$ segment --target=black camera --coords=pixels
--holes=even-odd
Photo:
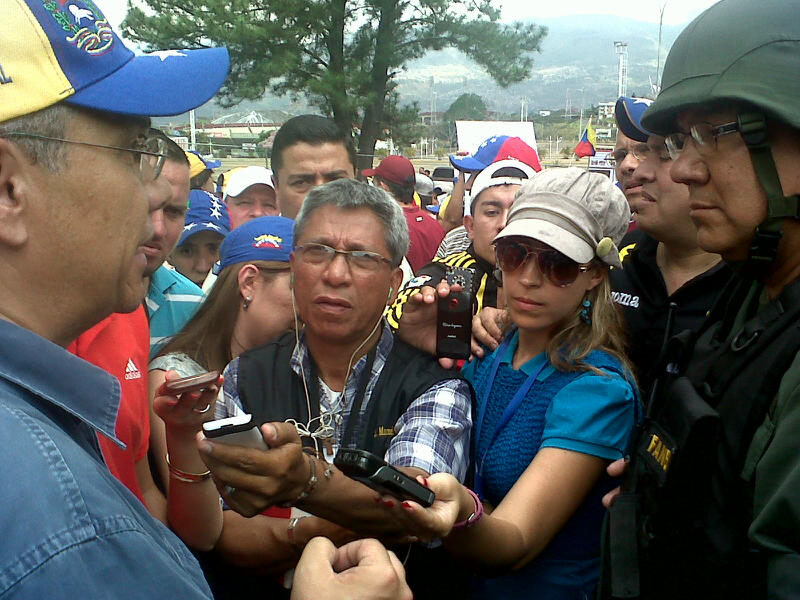
[[[473,270],[463,268],[448,268],[446,275],[446,280],[450,286],[457,284],[462,287],[462,291],[457,292],[451,291],[447,298],[438,298],[436,356],[463,359],[469,358],[471,351],[471,341],[473,297]]]

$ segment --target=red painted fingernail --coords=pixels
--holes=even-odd
[[[411,509],[412,507],[412,505],[407,501],[403,501],[402,504],[403,507],[407,509]]]
[[[425,487],[429,487],[427,478],[423,478],[423,483]]]
[[[380,496],[378,496],[374,498],[374,500],[377,504],[378,503],[382,502],[382,500]]]
[[[391,508],[394,506],[394,502],[390,500],[386,500],[388,501],[384,501],[383,503],[386,507]]]

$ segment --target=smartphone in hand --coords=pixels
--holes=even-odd
[[[264,440],[260,430],[250,414],[242,414],[235,416],[203,423],[203,432],[206,438],[214,442],[242,446],[264,450],[268,450],[269,446]]]
[[[216,384],[219,380],[219,371],[210,371],[204,373],[167,381],[165,382],[164,387],[167,392],[171,394],[181,394],[188,391],[202,390],[213,384]]]
[[[381,457],[364,450],[343,448],[338,451],[334,460],[334,465],[347,476],[383,494],[392,495],[403,500],[412,500],[425,507],[431,506],[435,498],[434,493],[411,477],[384,461]]]

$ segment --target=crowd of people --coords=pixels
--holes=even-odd
[[[575,167],[543,169],[535,149],[519,138],[493,134],[470,155],[449,157],[457,176],[449,188],[399,154],[359,171],[352,136],[323,116],[300,115],[285,122],[275,136],[269,165],[216,173],[222,164],[182,148],[149,122],[153,116],[181,114],[211,99],[226,79],[230,61],[223,47],[133,55],[88,2],[84,38],[69,37],[62,24],[79,18],[54,3],[11,0],[0,60],[0,430],[9,443],[0,477],[9,507],[0,520],[6,539],[0,551],[0,598],[227,598],[436,599],[800,598],[800,437],[797,430],[800,378],[800,86],[790,74],[800,66],[800,0],[722,0],[700,15],[673,43],[656,99],[621,97],[616,104],[615,184],[603,175]],[[345,474],[336,458],[350,448],[367,451],[434,494],[430,506],[365,484]],[[458,307],[466,292],[468,360],[436,355],[443,306]],[[232,444],[203,433],[207,422],[247,417],[257,424],[260,447]],[[176,380],[208,373],[204,387],[175,391]]]

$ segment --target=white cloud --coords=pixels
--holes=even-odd
[[[112,28],[113,29],[118,32],[120,23],[123,21],[127,13],[127,0],[95,0],[96,5],[102,10]]]
[[[663,23],[668,24],[683,24],[693,19],[707,8],[716,3],[717,0],[615,0],[608,1],[596,0],[572,0],[568,2],[555,2],[551,0],[501,0],[503,21],[509,21],[523,19],[539,19],[571,15],[598,14],[623,16],[646,22],[658,22],[660,9],[664,6]]]

